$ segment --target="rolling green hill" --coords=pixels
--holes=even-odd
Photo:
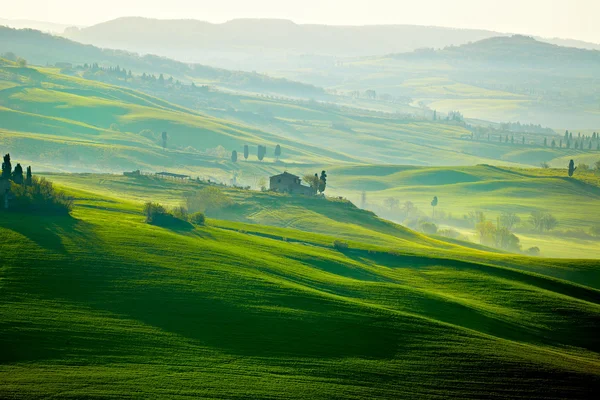
[[[439,165],[471,165],[484,163],[506,165],[533,165],[567,159],[575,154],[586,154],[592,157],[597,151],[542,147],[542,141],[549,136],[538,133],[516,134],[516,143],[505,143],[503,130],[496,130],[490,141],[469,124],[452,121],[432,121],[414,116],[373,111],[336,104],[255,96],[202,90],[194,91],[163,87],[145,86],[129,81],[120,82],[123,86],[83,78],[77,74],[67,76],[54,68],[23,67],[4,59],[0,64],[0,111],[3,121],[0,131],[0,144],[22,159],[51,170],[72,170],[119,171],[138,168],[147,169],[185,168],[192,174],[209,174],[229,181],[234,170],[256,174],[259,170],[279,171],[287,165],[341,163]],[[250,145],[251,160],[255,160],[256,144],[266,145],[269,150],[265,163],[227,163],[231,150],[237,150],[241,157],[244,143]],[[277,143],[284,148],[282,163],[273,164],[272,150]],[[164,130],[170,135],[167,152],[161,148],[160,134]],[[499,134],[503,141],[496,141]]]
[[[100,176],[65,176],[66,188],[76,199],[72,218],[0,213],[0,333],[0,398],[98,398],[147,397],[178,398],[194,396],[213,398],[400,398],[408,393],[415,398],[590,398],[600,385],[600,344],[596,336],[600,315],[600,276],[594,262],[535,259],[490,253],[454,245],[442,248],[433,240],[404,229],[393,228],[414,246],[408,251],[390,244],[375,245],[349,239],[350,248],[338,250],[331,243],[346,233],[337,225],[327,235],[210,219],[206,226],[173,230],[144,224],[140,203],[112,191],[125,185],[117,179],[103,189]],[[359,224],[374,220],[369,214],[323,199],[324,214]],[[168,197],[163,187],[142,186],[159,199]],[[382,234],[393,225],[378,222]]]
[[[417,209],[409,220],[421,216],[429,218],[433,214],[430,204],[434,195],[440,199],[436,209],[438,224],[471,229],[473,224],[464,220],[467,214],[482,211],[493,221],[504,212],[513,212],[522,220],[515,229],[518,235],[527,246],[539,246],[545,256],[600,258],[600,239],[585,233],[600,225],[600,217],[595,211],[595,206],[600,200],[600,179],[597,172],[576,171],[574,178],[567,178],[566,164],[560,169],[522,169],[481,165],[470,167],[369,166],[333,167],[328,169],[328,175],[336,177],[332,184],[337,192],[360,204],[363,190],[366,197],[366,207],[390,219],[401,222],[407,219],[406,212],[401,207],[407,201],[413,202]],[[540,234],[532,231],[528,223],[531,212],[549,212],[557,218],[558,226],[554,233],[550,232]],[[386,199],[398,199],[399,206],[393,209],[385,205]],[[599,153],[594,161],[600,161]]]

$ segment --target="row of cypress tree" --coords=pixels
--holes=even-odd
[[[24,176],[23,168],[18,162],[13,171],[11,161],[10,154],[4,154],[0,178],[2,180],[9,180],[17,184],[21,184],[32,185],[32,175],[31,166],[27,166],[26,175]]]

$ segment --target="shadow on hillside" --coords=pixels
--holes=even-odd
[[[91,238],[91,228],[88,224],[69,215],[41,215],[22,213],[1,213],[0,226],[13,231],[25,237],[46,250],[63,254],[68,253],[62,241],[67,235],[74,235]]]

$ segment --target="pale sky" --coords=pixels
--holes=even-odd
[[[90,25],[124,16],[140,16],[165,19],[189,18],[218,23],[237,18],[281,18],[290,19],[298,23],[313,23],[339,25],[399,24],[431,25],[464,28],[478,28],[504,32],[578,39],[600,43],[600,0],[414,0],[410,1],[396,0],[211,0],[105,0],[98,1],[77,0],[0,0],[0,18],[36,20],[77,25]]]

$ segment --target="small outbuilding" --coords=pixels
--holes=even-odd
[[[301,178],[288,172],[284,172],[284,173],[270,177],[270,189],[277,192],[283,193],[287,193],[297,195],[302,195],[311,196],[315,194],[314,189],[308,186],[302,185]]]

